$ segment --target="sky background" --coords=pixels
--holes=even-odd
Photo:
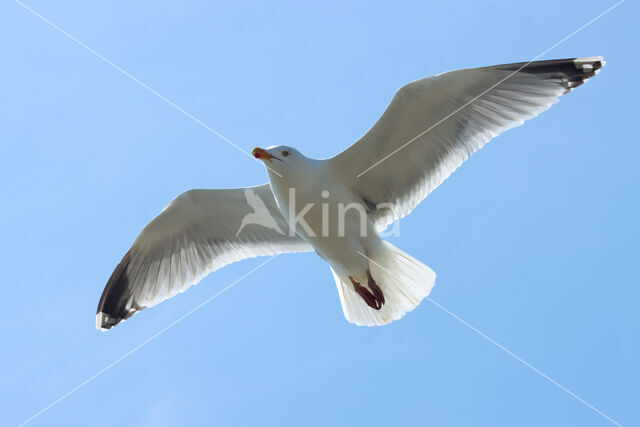
[[[0,385],[0,425],[17,425],[265,260],[251,259],[221,269],[185,293],[141,313],[106,334],[95,330],[95,310],[106,280],[141,229],[177,194],[191,188],[225,188],[261,184],[267,180],[264,168],[14,2],[0,1],[0,168],[2,255]],[[391,241],[435,270],[438,276],[431,298],[623,425],[640,425],[638,401],[640,342],[638,320],[639,207],[638,72],[638,3],[630,0],[548,53],[542,59],[604,55],[608,64],[597,77],[534,120],[497,138],[457,171],[400,224],[400,236]],[[345,322],[330,270],[316,254],[282,255],[34,420],[33,426],[369,425],[604,426],[613,424],[426,300],[400,321],[381,328],[360,328]],[[351,144],[374,123],[398,87],[417,78],[459,68],[530,60],[613,5],[614,1],[560,2],[555,1],[347,2],[327,2],[314,6],[281,2],[29,1],[29,6],[247,151],[254,146],[293,145],[310,157],[327,158]]]

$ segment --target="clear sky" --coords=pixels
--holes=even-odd
[[[264,168],[13,1],[0,1],[0,163],[2,250],[0,386],[0,425],[19,424],[265,260],[251,259],[216,271],[186,293],[141,313],[106,334],[95,331],[95,310],[105,282],[142,227],[179,193],[190,188],[222,188],[261,184],[267,180]],[[639,224],[638,57],[637,2],[628,1],[544,55],[542,59],[603,55],[608,63],[600,74],[539,117],[497,138],[472,158],[402,222],[395,244],[436,270],[433,299],[622,425],[639,425]],[[400,321],[381,328],[359,328],[344,321],[330,269],[315,253],[280,256],[35,419],[33,426],[369,425],[606,426],[612,423],[427,300]],[[168,2],[62,1],[26,0],[30,7],[248,152],[253,146],[293,145],[310,157],[328,157],[352,143],[378,118],[396,89],[413,79],[454,69],[530,60],[613,5],[615,1],[560,2],[556,1],[327,2],[314,6],[280,2]]]

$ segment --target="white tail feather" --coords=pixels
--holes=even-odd
[[[424,298],[428,296],[435,282],[435,273],[428,267],[389,243],[384,241],[382,250],[375,254],[369,254],[370,258],[369,264],[372,276],[383,292],[386,301],[380,310],[371,309],[355,291],[349,277],[331,268],[337,287],[345,318],[350,322],[360,326],[369,326],[384,325],[400,318],[406,313],[417,307]]]

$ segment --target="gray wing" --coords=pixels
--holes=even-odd
[[[558,101],[558,97],[570,91],[595,75],[605,63],[600,57],[507,64],[488,67],[459,70],[421,79],[406,85],[398,91],[383,114],[370,130],[353,145],[329,160],[332,171],[345,182],[360,193],[379,229],[406,215],[468,158],[495,136],[536,116]],[[384,203],[384,208],[374,208]]]
[[[282,230],[289,230],[289,226],[279,211],[269,183],[260,186],[248,188],[213,190],[190,190],[178,196],[154,219],[144,228],[112,274],[105,287],[97,309],[96,325],[98,329],[109,329],[139,311],[157,304],[185,290],[211,272],[227,264],[247,258],[289,252],[299,252],[312,251],[312,247],[299,238],[261,225],[259,221],[247,223],[239,234],[242,218],[249,214],[255,215],[254,210],[247,202],[246,190],[261,200],[266,208],[257,218],[264,217],[267,224],[272,217]]]

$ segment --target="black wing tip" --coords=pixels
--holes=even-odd
[[[567,93],[586,82],[592,77],[598,74],[599,71],[606,63],[601,55],[597,57],[592,57],[576,58],[572,60],[576,70],[573,75],[569,74],[563,78],[561,85],[565,88],[565,93]]]
[[[105,331],[113,327],[132,316],[136,312],[146,308],[136,304],[132,299],[128,269],[131,255],[129,251],[115,269],[109,279],[105,287],[99,302],[96,317],[96,329]]]
[[[131,316],[139,311],[143,310],[146,307],[136,306],[134,308],[124,312],[120,315],[112,315],[108,313],[102,311],[98,311],[96,315],[96,329],[103,331],[108,330],[131,317]]]
[[[103,312],[98,312],[96,316],[96,329],[102,331],[106,331],[110,329],[125,319],[121,318],[115,317]]]
[[[520,63],[506,64],[495,66],[496,68],[510,71],[534,74],[545,74],[551,79],[558,79],[560,85],[565,89],[564,93],[568,93],[573,89],[583,84],[590,78],[596,75],[599,71],[606,63],[601,55],[594,57],[587,57],[563,59],[551,60],[533,61],[525,63]]]

